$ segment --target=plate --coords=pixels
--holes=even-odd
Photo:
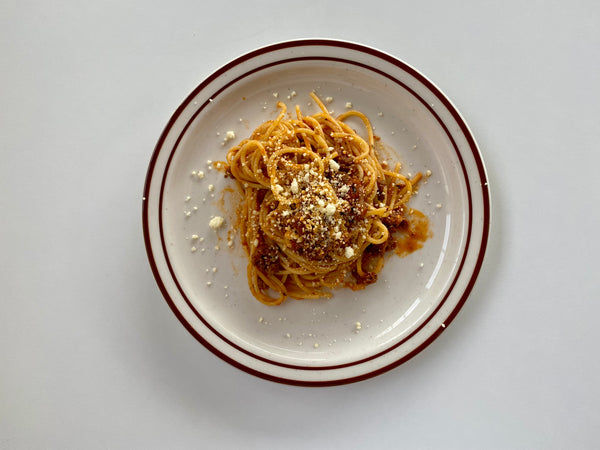
[[[490,223],[490,201],[486,173],[479,149],[465,121],[447,97],[432,82],[408,64],[382,51],[355,43],[330,40],[298,40],[274,44],[243,55],[214,72],[190,94],[172,116],[157,143],[149,164],[143,197],[143,229],[148,257],[155,279],[171,309],[192,335],[212,352],[234,366],[259,377],[290,384],[316,386],[342,384],[363,380],[394,368],[421,352],[449,325],[471,292],[484,258]],[[377,283],[359,291],[337,289],[331,299],[297,301],[289,299],[280,306],[267,307],[253,298],[247,285],[245,256],[233,223],[235,196],[231,181],[212,168],[212,162],[224,160],[228,147],[249,135],[257,125],[276,116],[278,99],[293,107],[298,103],[305,115],[318,111],[308,95],[313,90],[322,98],[329,98],[328,108],[341,114],[348,105],[365,113],[393,159],[401,161],[405,172],[430,173],[409,205],[427,214],[433,234],[423,248],[403,258],[389,257]],[[214,230],[210,225],[211,217],[224,217],[224,225]]]

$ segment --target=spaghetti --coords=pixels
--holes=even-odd
[[[411,217],[417,217],[406,205],[422,175],[418,174],[410,179],[401,174],[399,162],[392,168],[378,158],[372,126],[367,117],[359,111],[348,111],[336,117],[331,115],[316,94],[310,93],[321,112],[310,116],[303,116],[298,105],[295,109],[296,117],[292,119],[282,101],[276,104],[281,109],[276,119],[261,124],[251,135],[227,152],[226,175],[235,179],[241,190],[243,197],[238,213],[241,241],[249,259],[247,270],[249,289],[258,300],[268,305],[278,305],[288,297],[299,299],[331,297],[331,288],[344,286],[357,290],[375,282],[384,264],[384,255],[395,248],[398,241],[397,235],[416,236],[411,227]],[[344,121],[350,117],[361,119],[368,135],[363,139]]]

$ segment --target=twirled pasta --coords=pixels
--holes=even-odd
[[[410,179],[401,174],[399,162],[392,169],[379,159],[370,120],[360,111],[348,111],[336,117],[331,115],[316,94],[312,93],[312,98],[322,111],[310,116],[303,116],[298,105],[295,109],[296,118],[288,116],[285,103],[278,102],[280,112],[275,120],[265,122],[256,128],[249,138],[232,147],[227,154],[226,175],[235,179],[244,196],[238,214],[241,242],[249,258],[247,271],[249,288],[258,300],[268,305],[278,305],[288,297],[299,299],[331,297],[330,288],[342,286],[358,289],[375,282],[384,262],[384,254],[396,246],[394,232],[410,231],[410,209],[405,205],[414,193],[413,186],[422,178],[420,173]],[[367,135],[364,139],[344,121],[351,116],[359,118],[365,126]]]

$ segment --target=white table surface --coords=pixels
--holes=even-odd
[[[600,285],[599,280],[600,168],[600,2],[500,2],[279,2],[119,1],[71,2],[4,2],[1,8],[0,171],[0,449],[225,448],[589,449],[600,448]],[[430,347],[402,366],[369,381],[333,388],[300,388],[264,381],[230,366],[201,346],[174,317],[156,286],[146,258],[141,227],[141,192],[152,149],[171,114],[196,85],[227,61],[264,44],[300,37],[338,38],[360,42],[393,54],[427,75],[451,98],[468,122],[481,148],[491,182],[493,221],[489,249],[478,284],[457,318]]]

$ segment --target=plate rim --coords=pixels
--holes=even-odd
[[[142,213],[142,222],[146,252],[154,277],[165,300],[177,318],[198,341],[214,354],[235,367],[261,378],[286,384],[306,386],[331,386],[351,383],[374,377],[390,370],[411,359],[431,344],[445,329],[452,321],[461,309],[472,291],[480,272],[485,258],[491,223],[491,200],[488,180],[484,162],[478,145],[463,117],[447,96],[430,80],[410,65],[399,59],[378,49],[354,42],[334,39],[297,39],[276,43],[255,49],[232,60],[209,75],[188,95],[171,116],[163,130],[155,146],[147,170],[143,192]],[[235,67],[260,56],[280,50],[308,46],[343,48],[363,53],[388,62],[406,72],[425,86],[428,91],[441,101],[457,123],[472,153],[481,182],[483,214],[482,235],[477,258],[459,299],[445,319],[443,327],[437,327],[423,342],[403,356],[384,366],[348,378],[321,380],[302,380],[282,377],[261,371],[242,363],[214,346],[192,326],[176,305],[163,281],[152,249],[151,234],[149,228],[148,199],[156,163],[165,141],[173,126],[192,101],[203,89]],[[423,329],[428,321],[424,323],[401,340],[389,348],[357,361],[333,366],[296,366],[270,360],[249,352],[224,338],[225,343],[242,352],[265,363],[288,369],[316,371],[322,371],[346,368],[376,359],[397,348]],[[445,299],[453,292],[454,286],[463,271],[460,267],[444,298]],[[462,156],[448,130],[445,130],[457,151],[457,155],[461,161],[462,171],[467,175]],[[223,337],[203,318],[199,317],[205,326],[222,341]],[[473,215],[471,211],[467,239],[471,240]],[[436,117],[439,123],[446,129],[445,124],[426,102],[423,102]],[[391,75],[363,64],[363,66],[391,79]],[[429,316],[433,318],[445,302],[441,301]],[[219,93],[238,79],[236,78],[218,89]],[[163,248],[166,261],[172,274],[166,249]],[[183,294],[184,299],[190,308],[198,314],[188,301],[187,297]],[[467,245],[461,267],[468,257]],[[466,186],[469,191],[472,187],[467,178]],[[161,189],[159,206],[162,202],[163,189]],[[174,281],[181,292],[178,281],[174,277]],[[472,209],[472,201],[469,193],[469,204]],[[197,110],[199,111],[206,107],[206,103]],[[309,55],[303,55],[308,58],[315,59]],[[415,96],[422,101],[420,95]],[[158,215],[162,216],[159,208]]]

